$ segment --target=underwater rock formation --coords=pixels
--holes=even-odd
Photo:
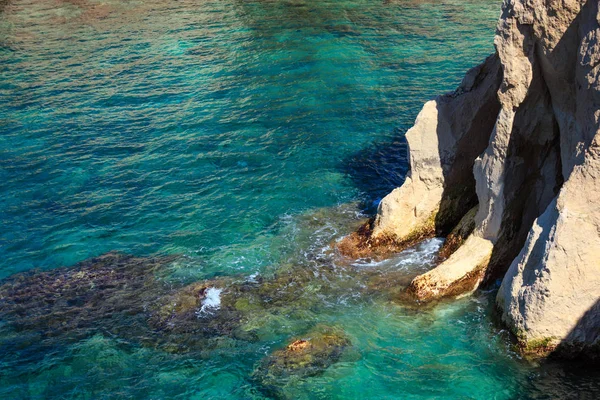
[[[33,344],[49,347],[72,342],[98,334],[120,337],[130,343],[161,349],[173,353],[200,352],[214,348],[220,338],[255,342],[262,335],[289,334],[279,321],[294,317],[299,320],[345,295],[351,300],[355,294],[361,293],[392,298],[396,295],[397,284],[374,292],[369,284],[372,278],[382,276],[385,282],[399,282],[402,278],[407,285],[405,274],[396,276],[350,266],[340,267],[324,264],[315,267],[291,266],[278,270],[273,276],[251,278],[240,276],[216,277],[189,284],[168,280],[168,270],[179,257],[136,257],[113,252],[80,263],[72,267],[21,273],[0,282],[0,318],[4,324],[0,327],[11,332],[6,337],[21,338],[17,347],[25,348]]]
[[[468,293],[487,283],[502,279],[497,301],[504,321],[518,337],[523,349],[569,349],[567,353],[599,344],[600,318],[597,305],[600,298],[600,17],[598,0],[543,1],[539,0],[505,0],[495,39],[496,54],[469,72],[456,92],[427,103],[406,135],[409,145],[411,172],[405,183],[382,200],[376,218],[359,243],[375,248],[380,243],[401,245],[414,237],[449,234],[457,224],[468,227],[455,230],[441,265],[413,280],[408,289],[419,301]],[[462,219],[476,204],[479,208],[471,226]],[[356,232],[340,248],[351,248],[347,242],[356,242]]]
[[[265,391],[282,397],[279,393],[288,381],[292,379],[298,379],[318,375],[322,373],[329,367],[342,359],[343,354],[348,351],[351,346],[350,340],[341,332],[335,328],[323,326],[317,326],[300,338],[294,340],[284,348],[277,350],[262,360],[253,373],[253,377]]]
[[[235,345],[236,341],[254,342],[292,335],[311,327],[311,322],[327,308],[343,299],[344,303],[360,302],[363,296],[391,301],[401,300],[399,295],[416,273],[406,269],[341,265],[323,260],[314,266],[300,265],[284,265],[271,276],[231,276],[215,277],[187,284],[169,276],[181,260],[180,256],[158,257],[138,257],[112,252],[79,263],[71,267],[21,273],[0,281],[0,347],[19,354],[19,359],[26,359],[22,353],[42,355],[47,351],[97,335],[118,338],[131,345],[155,348],[171,353],[193,353],[201,356],[224,345]],[[314,365],[297,371],[287,371],[285,379],[326,368],[322,365],[336,359],[335,350],[345,342],[329,342],[342,336],[340,332],[322,327],[306,335],[312,346],[306,357],[314,359]],[[425,251],[433,258],[441,242],[434,240]],[[302,321],[302,327],[296,326],[290,321]],[[31,353],[32,346],[41,350]]]
[[[135,330],[140,324],[131,323],[132,319],[143,318],[146,307],[168,290],[156,277],[157,271],[173,261],[173,257],[158,257],[140,258],[113,252],[82,262],[71,268],[60,268],[41,272],[31,271],[13,276],[3,281],[0,287],[0,318],[17,332],[34,332],[42,339],[70,336],[74,340],[102,331],[114,334],[134,334],[145,335]]]

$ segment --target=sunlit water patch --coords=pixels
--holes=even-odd
[[[308,1],[304,0],[219,1],[122,1],[0,0],[0,277],[14,279],[2,282],[0,333],[0,397],[8,399],[91,399],[108,398],[255,399],[273,396],[298,399],[429,398],[567,398],[577,391],[598,397],[596,373],[553,364],[535,367],[512,352],[509,338],[492,320],[493,292],[425,308],[402,302],[401,289],[417,274],[433,267],[441,241],[434,238],[387,260],[344,260],[330,246],[358,226],[388,191],[402,183],[408,167],[404,135],[425,100],[455,87],[465,72],[492,51],[492,38],[500,4],[497,0]],[[273,380],[256,372],[291,344],[321,335],[325,360]],[[133,254],[133,258],[113,253],[66,270],[56,268],[75,264],[113,250]],[[35,268],[50,272],[14,277]]]

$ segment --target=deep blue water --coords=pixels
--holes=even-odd
[[[36,268],[46,270],[69,265],[114,250],[136,255],[177,254],[186,257],[171,266],[168,279],[190,281],[220,275],[268,274],[290,265],[315,266],[331,242],[352,231],[360,217],[372,213],[379,199],[402,182],[408,166],[403,133],[409,128],[425,100],[454,88],[467,70],[493,51],[493,35],[500,4],[498,0],[386,1],[345,0],[331,1],[280,0],[166,1],[6,0],[0,4],[0,278]],[[368,298],[335,304],[303,315],[278,315],[255,321],[259,341],[235,343],[196,356],[171,354],[142,346],[122,346],[120,339],[100,334],[55,348],[29,362],[16,361],[7,347],[0,348],[0,395],[4,398],[125,398],[245,399],[262,397],[247,379],[260,358],[317,322],[341,326],[350,337],[360,357],[328,368],[323,375],[292,382],[284,390],[289,398],[563,398],[575,391],[598,390],[593,377],[554,365],[542,368],[521,360],[510,350],[510,340],[490,318],[490,294],[482,294],[414,313],[392,302]],[[416,257],[401,256],[378,268],[405,270],[408,275],[429,266],[435,242]],[[0,338],[15,334],[0,325]]]

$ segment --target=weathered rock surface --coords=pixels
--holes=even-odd
[[[409,290],[417,299],[424,300],[467,293],[488,282],[503,279],[497,300],[504,321],[520,339],[524,349],[581,349],[598,344],[600,333],[600,126],[600,16],[598,0],[505,0],[495,39],[496,54],[468,73],[457,93],[427,102],[407,136],[410,152],[411,172],[405,183],[382,200],[368,239],[362,239],[373,247],[381,236],[388,241],[403,242],[415,232],[448,233],[473,206],[479,204],[473,227],[461,221],[468,229],[455,229],[440,265],[412,281]],[[459,232],[471,231],[466,241]]]
[[[397,251],[407,247],[424,238],[434,236],[437,232],[448,233],[467,211],[477,204],[472,168],[475,159],[485,148],[499,108],[496,92],[500,84],[501,72],[498,57],[493,54],[482,64],[469,71],[456,91],[427,102],[417,117],[415,124],[407,133],[411,169],[404,184],[385,197],[380,203],[377,216],[372,227],[364,227],[341,242],[338,246],[342,253],[356,258],[369,253]]]
[[[460,295],[474,291],[482,281],[491,255],[493,246],[490,241],[477,236],[471,235],[462,246],[445,261],[435,268],[413,279],[408,288],[409,292],[421,300],[428,300],[445,296]]]
[[[535,221],[529,232],[525,245],[512,263],[503,281],[498,297],[498,304],[502,310],[502,317],[528,349],[533,350],[539,346],[550,349],[559,344],[570,351],[597,344],[600,339],[600,314],[595,306],[600,299],[600,157],[599,147],[600,85],[599,75],[600,45],[600,17],[597,1],[537,2],[506,10],[505,24],[525,32],[523,40],[532,44],[526,64],[538,69],[549,94],[558,137],[560,162],[556,167],[564,183],[558,193]],[[499,49],[520,46],[518,38],[511,38],[500,43]],[[544,196],[550,198],[550,192]]]
[[[385,197],[380,203],[373,231],[373,237],[392,236],[401,242],[420,230],[449,231],[476,202],[472,169],[474,160],[485,148],[499,108],[496,93],[500,83],[500,64],[496,55],[492,55],[482,64],[469,71],[456,91],[427,102],[417,117],[415,124],[405,135],[408,142],[411,169],[404,184]],[[460,183],[460,188],[453,184]]]

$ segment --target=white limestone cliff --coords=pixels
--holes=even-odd
[[[405,183],[383,199],[366,242],[376,244],[379,237],[401,243],[416,232],[448,234],[464,215],[478,203],[473,229],[460,233],[465,236],[452,242],[461,245],[434,269],[415,278],[408,289],[419,301],[468,293],[487,283],[502,279],[497,301],[503,320],[517,336],[525,350],[540,351],[600,348],[600,162],[600,14],[598,0],[505,0],[495,38],[496,54],[468,73],[457,92],[426,103],[412,128],[407,133],[410,155],[411,171]]]

